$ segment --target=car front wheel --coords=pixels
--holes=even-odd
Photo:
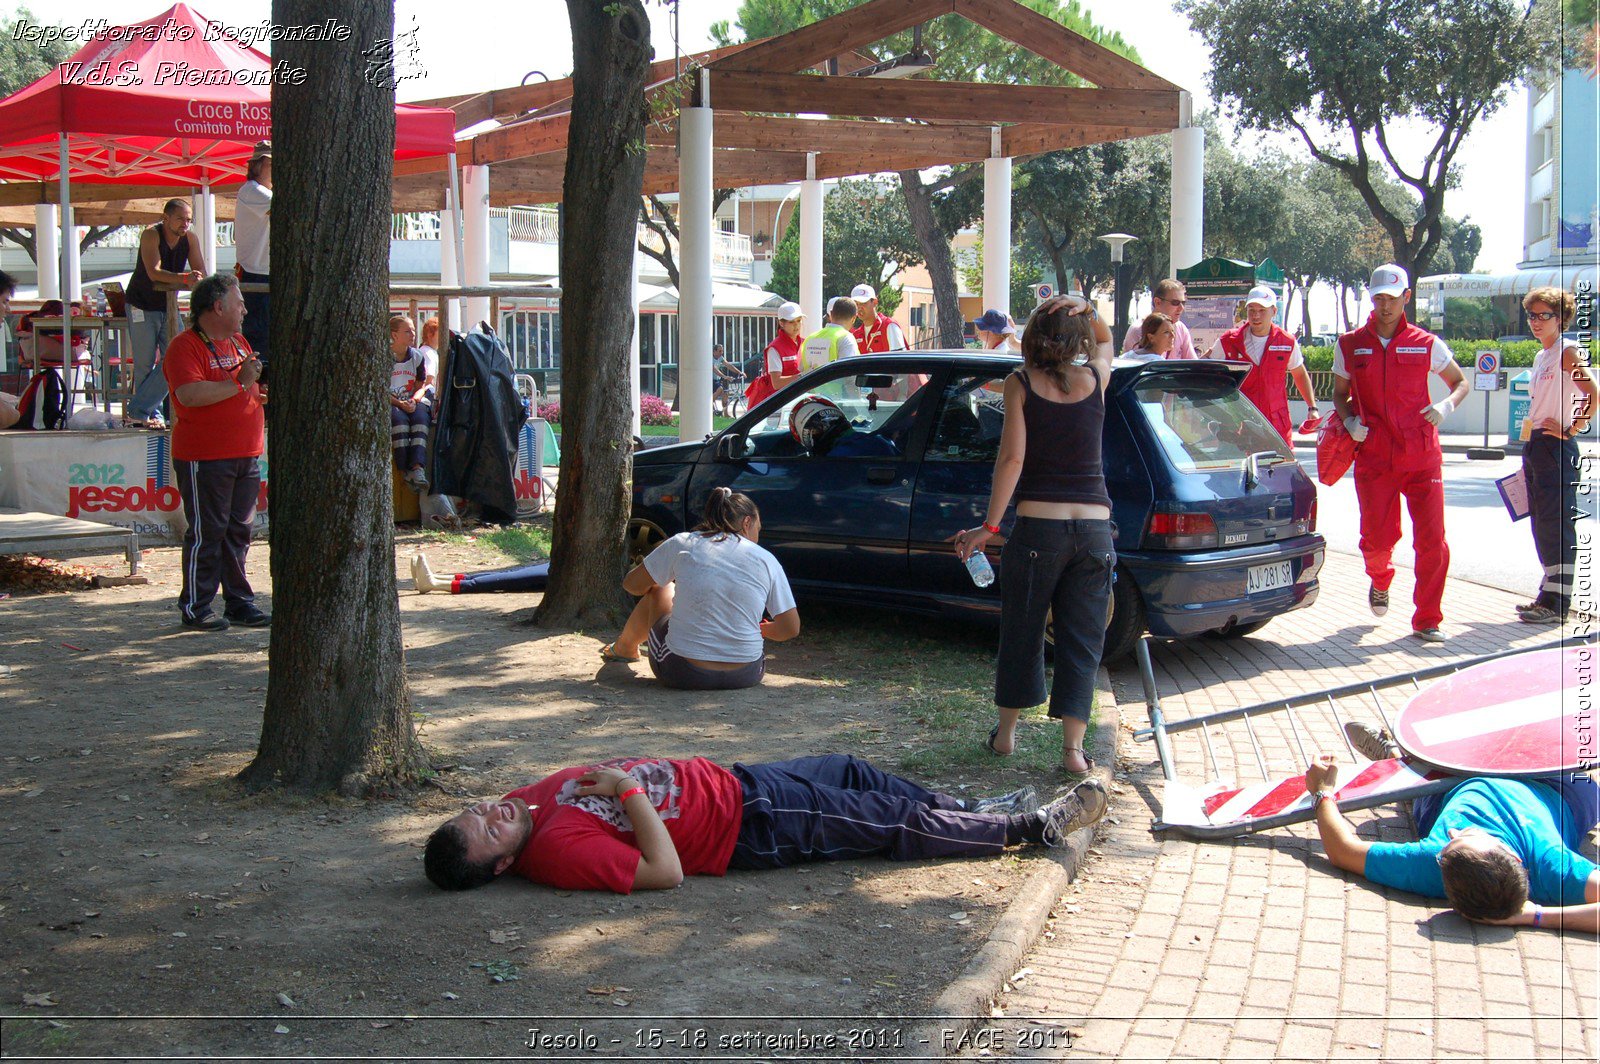
[[[1109,664],[1131,654],[1139,638],[1144,634],[1146,622],[1142,600],[1131,576],[1125,570],[1118,568],[1114,582],[1101,662]],[[1055,623],[1052,613],[1047,615],[1046,628],[1046,644],[1053,656],[1055,646]]]
[[[647,555],[668,538],[664,530],[653,522],[642,518],[634,518],[630,520],[627,537],[627,546],[630,565],[639,565]]]

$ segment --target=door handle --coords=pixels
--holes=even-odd
[[[896,467],[874,467],[867,470],[866,478],[869,483],[878,484],[890,484],[896,479]]]

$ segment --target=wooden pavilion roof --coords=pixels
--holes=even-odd
[[[714,108],[714,182],[718,188],[805,180],[808,153],[816,153],[815,177],[823,179],[972,162],[996,155],[1016,158],[1090,144],[1165,133],[1182,125],[1182,88],[1013,0],[870,0],[858,7],[786,34],[653,64],[646,96],[671,91],[677,68],[701,67],[693,102]],[[497,206],[560,201],[571,115],[571,78],[428,102],[456,110],[458,131],[496,117],[502,125],[458,145],[461,165],[491,165],[490,199]],[[952,12],[1078,76],[1090,88],[853,77],[868,61],[855,50]],[[446,163],[438,159],[396,164],[395,210],[435,210],[443,206],[439,173]],[[675,121],[648,125],[644,193],[675,192],[678,182]],[[815,72],[836,58],[838,73]]]

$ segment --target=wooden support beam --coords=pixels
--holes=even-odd
[[[955,0],[954,7],[956,13],[1013,43],[1102,88],[1141,88],[1174,90],[1178,88],[1130,60],[1090,40],[1036,11],[1009,0]]]
[[[1172,131],[1168,126],[1127,126],[1121,127],[1099,126],[1082,127],[1033,123],[1025,123],[1002,128],[1002,151],[1005,156],[1014,158],[1040,154],[1095,144],[1161,134]]]
[[[191,191],[189,186],[165,184],[140,185],[124,184],[110,184],[73,180],[71,200],[75,206],[139,199],[159,199],[163,202],[173,198],[187,198]],[[41,203],[59,203],[59,184],[54,181],[11,181],[0,183],[0,206],[28,206]],[[219,197],[230,193],[231,186],[214,186]]]
[[[1119,89],[860,79],[808,75],[720,71],[711,75],[711,104],[718,109],[788,113],[814,113],[1001,124],[1043,121],[1065,125],[1178,127],[1180,90]]]
[[[472,138],[469,144],[469,153],[462,161],[464,165],[485,165],[565,151],[570,129],[571,114],[560,114],[547,117],[531,118]]]
[[[772,73],[790,73],[811,67],[828,59],[877,42],[890,35],[954,11],[954,0],[869,0],[859,6],[789,33],[767,39],[736,56],[718,60],[711,65],[717,70],[734,69]],[[712,106],[721,106],[713,95]]]
[[[821,120],[741,114],[733,111],[715,113],[713,138],[717,146],[752,150],[861,152],[871,154],[899,151],[921,152],[943,149],[960,158],[987,156],[990,142],[990,126],[969,124],[933,126],[903,123],[844,120]],[[647,129],[647,143],[672,146],[676,130],[653,125]]]

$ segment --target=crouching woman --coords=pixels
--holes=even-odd
[[[758,509],[750,497],[719,486],[709,496],[699,527],[667,539],[626,575],[622,587],[631,594],[641,596],[618,638],[600,650],[604,660],[616,662],[637,662],[644,647],[653,674],[667,687],[694,690],[738,689],[758,685],[765,672],[764,640],[785,641],[798,636],[801,626],[792,591],[777,559],[758,544],[761,525]]]

